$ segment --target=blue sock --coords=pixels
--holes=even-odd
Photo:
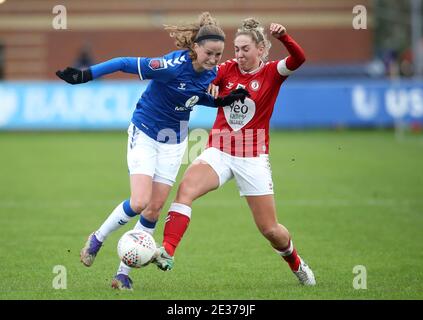
[[[140,218],[135,227],[135,229],[139,229],[143,230],[152,235],[153,235],[157,221],[151,221],[147,220],[141,213]]]
[[[123,207],[125,214],[129,216],[129,217],[133,217],[137,215],[138,214],[134,211],[132,209],[130,205],[130,201],[128,198],[127,200],[123,202]]]
[[[145,227],[150,229],[154,229],[156,225],[157,221],[154,221],[154,222],[147,220],[141,213],[140,217],[140,221],[141,225]]]

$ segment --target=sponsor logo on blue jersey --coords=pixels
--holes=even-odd
[[[175,111],[181,112],[188,111],[192,111],[194,106],[198,103],[199,99],[199,97],[197,96],[193,96],[187,100],[185,104],[185,106],[177,106],[175,107]]]
[[[150,69],[154,70],[158,70],[166,68],[165,67],[163,59],[152,59],[149,63],[149,65]]]
[[[165,67],[166,69],[168,65],[169,66],[174,67],[176,65],[181,65],[182,63],[187,61],[184,55],[181,56],[174,59],[163,59]]]

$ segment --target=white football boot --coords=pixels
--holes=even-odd
[[[309,266],[300,258],[300,265],[298,271],[293,272],[298,279],[301,284],[304,285],[308,286],[312,286],[316,285],[316,281],[313,272]]]
[[[166,251],[164,247],[163,246],[157,248],[151,262],[157,265],[159,269],[163,270],[164,271],[168,271],[172,270],[174,263],[174,257],[169,255]]]

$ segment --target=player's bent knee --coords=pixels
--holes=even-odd
[[[197,198],[198,197],[197,192],[198,188],[196,188],[194,184],[193,184],[188,181],[182,181],[178,188],[177,197],[178,200],[184,202],[191,202]]]
[[[264,237],[273,243],[279,240],[285,240],[285,236],[281,229],[279,225],[274,225],[272,226],[268,226],[260,228],[260,230]]]
[[[163,207],[163,203],[159,202],[150,202],[148,206],[147,207],[148,210],[155,213],[158,212],[160,212]]]
[[[132,210],[138,214],[140,214],[147,206],[148,201],[147,199],[139,198],[131,198],[130,203]]]
[[[150,202],[143,212],[143,216],[147,219],[151,221],[157,221],[159,217],[161,211],[163,207],[163,203],[159,202]]]

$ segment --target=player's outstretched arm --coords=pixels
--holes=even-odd
[[[282,42],[287,49],[290,55],[286,59],[285,64],[286,62],[286,67],[289,71],[293,71],[299,68],[306,60],[304,50],[292,37],[288,35],[286,29],[283,25],[275,23],[271,23],[269,32],[270,31],[271,35]]]
[[[130,57],[119,57],[94,65],[89,68],[84,70],[68,67],[64,71],[58,70],[56,73],[57,76],[63,80],[71,84],[79,84],[87,82],[105,75],[119,71],[123,72],[128,73],[138,74],[138,58]]]

